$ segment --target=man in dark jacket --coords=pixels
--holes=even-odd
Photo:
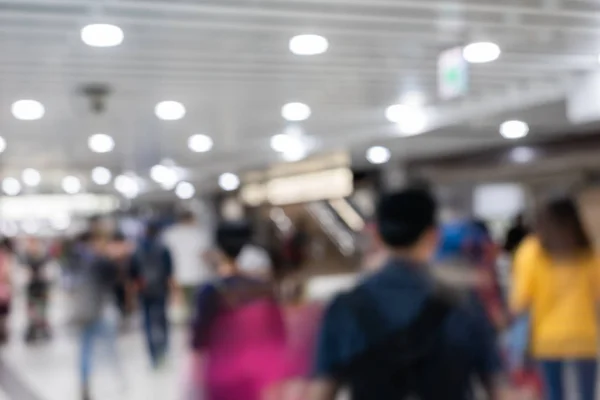
[[[379,234],[390,255],[386,264],[355,289],[336,298],[326,312],[320,334],[313,381],[310,392],[310,400],[334,400],[340,387],[348,386],[354,399],[401,400],[415,398],[422,400],[470,400],[474,398],[472,382],[477,379],[495,400],[499,398],[498,379],[501,370],[494,331],[478,299],[467,290],[460,293],[437,281],[429,271],[428,264],[434,255],[438,242],[435,201],[427,191],[420,189],[407,189],[400,192],[383,196],[378,205],[376,221]]]

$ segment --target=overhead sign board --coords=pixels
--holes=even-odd
[[[441,99],[446,100],[451,100],[463,96],[467,93],[469,85],[469,70],[467,61],[463,58],[463,51],[462,47],[457,47],[442,52],[438,58],[438,92]]]

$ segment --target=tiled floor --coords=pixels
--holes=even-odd
[[[68,330],[65,323],[68,306],[65,296],[58,292],[53,297],[51,313],[55,331],[53,340],[46,344],[27,346],[22,342],[22,333],[25,322],[24,303],[20,297],[15,302],[11,324],[13,333],[10,344],[0,352],[2,361],[10,368],[43,400],[79,400],[79,389],[77,375],[77,365],[78,345],[75,333]],[[149,366],[146,351],[140,329],[132,329],[131,333],[122,335],[119,341],[119,347],[123,372],[118,375],[109,367],[107,360],[102,359],[102,348],[98,346],[99,355],[93,383],[94,399],[111,400],[184,400],[186,384],[186,357],[183,332],[179,331],[173,335],[171,357],[163,369],[154,372]],[[1,393],[0,400],[5,400]]]

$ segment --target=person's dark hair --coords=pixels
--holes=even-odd
[[[248,223],[244,221],[237,222],[221,222],[217,228],[215,241],[218,248],[230,259],[236,259],[239,255],[244,247],[251,241],[252,231]]]
[[[188,210],[186,210],[181,212],[180,212],[178,216],[178,221],[183,223],[187,223],[192,222],[195,220],[195,216],[193,212]]]
[[[123,232],[121,231],[115,231],[110,239],[114,242],[121,243],[126,241],[127,239]]]
[[[15,247],[13,242],[10,238],[4,237],[6,238],[2,238],[0,242],[0,248],[5,250],[6,252],[10,253],[14,253],[15,251]]]
[[[537,215],[536,228],[537,234],[544,249],[552,256],[566,256],[570,257],[582,254],[589,254],[592,250],[591,242],[582,223],[576,203],[573,199],[566,197],[562,197],[553,199],[544,204]]]
[[[376,214],[376,221],[379,233],[384,243],[389,246],[397,248],[405,248],[416,244],[423,234],[429,229],[436,225],[437,204],[434,198],[428,190],[416,187],[418,188],[408,188],[401,191],[389,194],[383,195],[379,201]]]
[[[151,239],[156,238],[160,233],[162,229],[162,228],[161,224],[157,221],[152,221],[150,222],[149,222],[146,228],[146,236]]]

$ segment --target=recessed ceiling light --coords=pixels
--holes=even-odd
[[[195,194],[195,189],[193,185],[191,183],[187,182],[180,182],[176,187],[175,192],[176,196],[184,200],[191,199]]]
[[[208,136],[203,134],[196,134],[191,136],[188,140],[188,146],[191,151],[200,153],[207,152],[211,150],[214,144],[212,139]]]
[[[463,52],[463,57],[467,62],[472,63],[486,63],[494,61],[498,59],[501,54],[501,49],[497,44],[490,42],[475,42],[477,43],[472,43],[464,47]]]
[[[528,124],[522,121],[516,120],[505,121],[505,122],[501,124],[500,129],[500,133],[504,138],[509,139],[519,139],[525,137],[529,132],[529,128]]]
[[[88,145],[90,149],[94,152],[99,153],[107,153],[112,151],[115,147],[115,143],[112,137],[106,134],[102,133],[98,133],[89,137],[88,141]]]
[[[92,170],[91,177],[94,183],[98,185],[104,185],[109,184],[112,178],[112,174],[110,170],[104,167],[97,167]]]
[[[43,104],[38,101],[29,99],[27,100],[19,100],[13,103],[11,109],[13,116],[17,119],[27,121],[39,120],[44,116],[45,112],[45,108]]]
[[[1,136],[0,137],[0,153],[4,152],[6,150],[7,144],[5,139]]]
[[[134,198],[138,195],[140,190],[139,185],[136,179],[129,175],[120,175],[115,178],[114,183],[115,189],[119,192],[124,196],[128,198]]]
[[[180,120],[185,116],[186,112],[185,106],[181,103],[176,101],[162,101],[155,106],[155,113],[158,118],[162,120],[169,121]]]
[[[311,116],[311,110],[309,106],[303,103],[294,102],[292,103],[288,103],[283,106],[281,112],[282,117],[288,121],[293,121],[291,122],[299,121],[303,121],[307,119]]]
[[[514,162],[519,163],[528,163],[534,160],[536,153],[534,149],[527,147],[521,146],[523,147],[517,147],[511,150],[510,157]]]
[[[223,173],[219,178],[219,185],[223,190],[227,191],[231,191],[235,190],[239,187],[240,183],[238,176],[232,173]]]
[[[391,157],[391,153],[389,149],[385,147],[381,146],[375,146],[368,149],[366,155],[367,160],[373,164],[383,164],[389,161]]]
[[[22,172],[22,179],[24,184],[28,186],[35,187],[39,185],[41,181],[41,174],[36,169],[28,168]]]
[[[300,143],[299,142],[298,146],[294,146],[289,148],[282,152],[281,157],[286,161],[290,162],[294,162],[299,161],[306,158],[308,152],[305,146]]]
[[[122,29],[117,26],[108,24],[90,24],[81,29],[81,39],[86,44],[93,47],[112,47],[120,45],[123,42],[124,36]]]
[[[63,178],[62,183],[62,187],[65,192],[69,194],[75,194],[81,191],[82,186],[80,181],[77,177],[73,176],[67,176]]]
[[[294,140],[291,135],[283,134],[277,134],[272,136],[270,141],[270,145],[273,150],[277,152],[284,152],[290,148],[294,144]]]
[[[291,52],[297,55],[316,55],[325,53],[328,50],[329,46],[328,40],[324,37],[319,35],[309,34],[302,34],[304,35],[299,35],[292,38],[289,43],[289,48]]]
[[[400,133],[407,136],[421,134],[426,130],[428,122],[428,116],[424,108],[401,104],[397,104],[388,107],[386,110],[386,118],[391,122],[396,123]]]
[[[2,189],[5,194],[9,196],[14,196],[18,195],[21,191],[21,186],[20,182],[16,179],[11,177],[6,177],[2,182]]]
[[[151,179],[158,183],[162,185],[165,189],[170,190],[176,185],[179,179],[176,169],[172,167],[168,167],[161,164],[159,164],[152,167],[150,171],[150,175]]]

